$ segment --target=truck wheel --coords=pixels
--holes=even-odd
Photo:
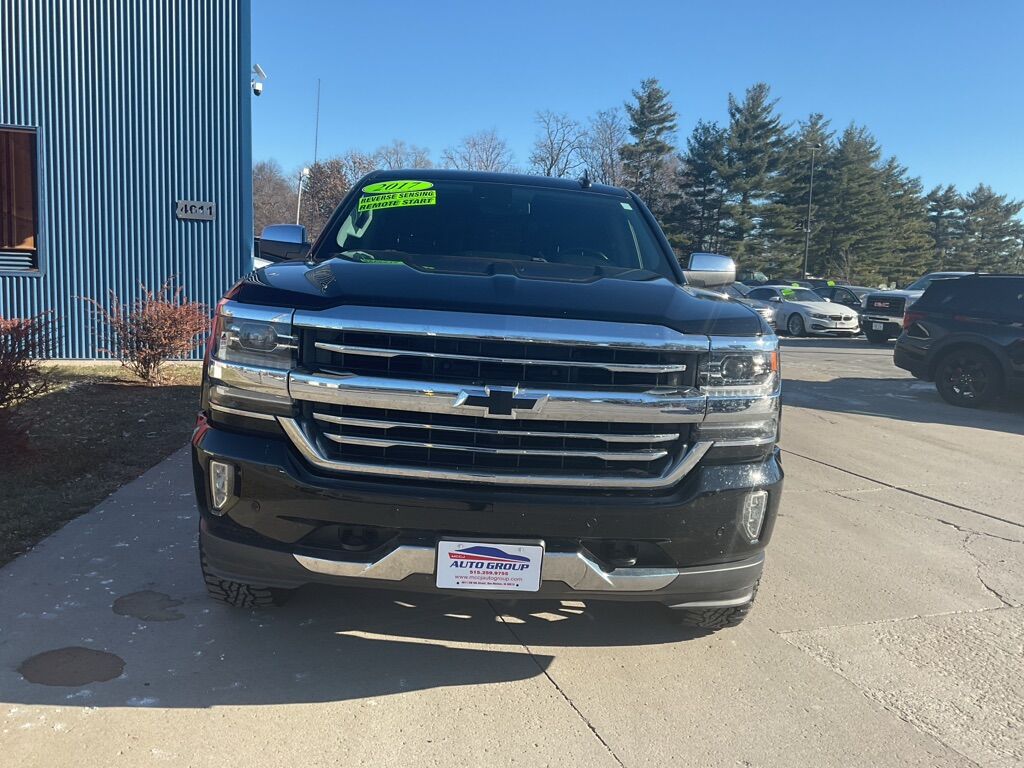
[[[786,327],[787,331],[790,336],[800,337],[805,335],[805,325],[802,317],[798,314],[792,314],[787,321]]]
[[[941,357],[936,366],[935,383],[940,396],[948,403],[963,407],[981,407],[990,403],[1000,395],[1002,390],[1002,373],[998,364],[987,352],[976,348],[966,347],[949,351]]]
[[[706,629],[713,631],[738,626],[746,617],[753,606],[757,593],[759,581],[754,586],[750,601],[743,605],[723,608],[704,608],[700,609],[688,608],[671,609],[674,617],[681,625],[692,627]]]
[[[239,608],[262,608],[283,605],[291,596],[295,590],[259,586],[222,579],[209,571],[205,555],[200,547],[200,561],[204,580],[209,597],[215,601]]]
[[[873,344],[884,344],[891,338],[883,331],[877,331],[869,329],[864,329],[864,333],[867,341]]]

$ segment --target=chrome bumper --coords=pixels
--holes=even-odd
[[[754,584],[763,568],[764,552],[739,562],[689,568],[619,568],[607,572],[583,553],[545,552],[542,568],[542,583],[564,584],[570,591],[637,593],[664,591],[690,593],[729,591],[737,578],[752,586],[748,594],[723,600],[673,603],[674,607],[720,607],[742,605],[751,599]],[[403,544],[374,562],[339,561],[294,554],[295,560],[308,571],[327,576],[400,582],[411,576],[434,576],[436,548]]]
[[[871,315],[866,314],[862,316],[861,325],[862,327],[871,322],[898,325],[902,325],[902,316],[893,316]]]

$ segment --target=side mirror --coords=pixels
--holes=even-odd
[[[698,287],[712,288],[730,284],[735,281],[736,269],[734,261],[730,258],[722,255],[707,253],[692,253],[689,258],[688,264],[684,272],[688,284]]]
[[[782,299],[778,296],[773,296],[768,299],[769,302],[777,303],[781,303]]]
[[[273,263],[290,260],[301,260],[306,257],[310,249],[305,227],[300,225],[286,224],[266,226],[261,233],[258,257],[267,263]]]

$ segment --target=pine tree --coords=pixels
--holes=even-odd
[[[630,122],[628,130],[634,140],[620,149],[623,164],[626,185],[646,202],[657,217],[665,214],[668,206],[673,176],[673,164],[672,159],[674,148],[671,142],[676,128],[676,114],[669,100],[669,93],[661,87],[656,78],[643,79],[639,89],[633,91],[634,103],[627,102],[625,106]]]
[[[907,175],[907,168],[899,164],[895,158],[890,158],[881,169],[881,180],[887,199],[888,227],[888,254],[890,263],[886,270],[887,275],[901,285],[912,281],[927,271],[930,265],[934,243],[930,236],[927,205],[920,180]]]
[[[720,171],[725,161],[725,131],[715,123],[701,120],[696,125],[687,142],[687,152],[680,158],[677,201],[669,221],[672,238],[684,252],[714,252],[721,249],[726,191]]]
[[[927,210],[929,230],[933,248],[929,269],[935,271],[956,269],[963,250],[965,235],[961,196],[952,184],[945,187],[937,186],[927,194]]]
[[[825,247],[821,233],[819,211],[828,201],[822,197],[824,176],[834,149],[834,134],[827,119],[821,113],[812,113],[805,121],[801,121],[789,139],[785,160],[780,175],[780,190],[777,199],[779,210],[773,232],[775,236],[772,256],[773,268],[779,276],[794,276],[803,273],[805,246],[808,254],[808,273],[820,275],[827,275],[823,254]],[[811,197],[811,184],[812,158],[814,166],[814,189]],[[810,236],[806,233],[810,225]]]
[[[729,119],[724,162],[721,173],[729,195],[728,216],[730,221],[728,238],[731,254],[745,267],[762,268],[770,258],[769,250],[774,238],[772,231],[778,211],[773,208],[782,190],[781,170],[786,158],[788,141],[785,127],[775,109],[777,101],[771,100],[768,84],[758,83],[748,89],[741,103],[730,93],[728,104]]]
[[[1017,217],[1021,211],[1024,203],[1007,199],[1006,195],[997,195],[988,185],[981,184],[964,196],[962,204],[965,238],[962,262],[963,268],[991,272],[1010,271],[1018,260],[1024,237],[1024,224]]]
[[[888,269],[889,216],[879,163],[881,153],[876,141],[865,128],[851,125],[844,131],[827,163],[823,166],[819,209],[820,237],[823,244],[821,273],[866,282],[876,282]]]

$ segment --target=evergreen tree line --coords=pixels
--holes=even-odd
[[[593,181],[627,187],[648,203],[682,259],[693,251],[721,252],[734,258],[742,271],[761,271],[770,277],[797,278],[806,272],[868,285],[904,284],[931,270],[966,270],[1024,273],[1024,225],[1019,216],[1024,205],[981,184],[966,193],[949,184],[928,191],[895,157],[887,156],[866,127],[853,124],[838,132],[824,115],[815,113],[793,124],[785,123],[766,83],[754,84],[740,99],[730,94],[725,125],[700,119],[684,142],[677,142],[677,116],[668,92],[654,78],[644,80],[623,107],[601,110],[583,122],[550,109],[536,113],[537,136],[525,167],[518,165],[505,139],[494,129],[479,131],[442,150],[439,166],[490,171],[526,171],[548,176],[578,178],[585,170]],[[425,168],[435,166],[428,149],[395,141],[370,153],[352,151],[311,164],[303,188],[301,220],[315,237],[342,196],[362,175],[376,168]],[[254,213],[257,234],[265,224],[295,219],[298,173],[286,177],[274,160],[254,166]]]
[[[699,120],[682,148],[672,145],[677,119],[667,93],[655,79],[645,80],[627,105],[631,141],[621,148],[625,184],[644,197],[660,220],[680,254],[696,251],[720,252],[734,257],[742,270],[763,272],[773,277],[797,278],[804,272],[805,251],[809,275],[836,277],[868,285],[887,283],[904,284],[932,270],[1024,271],[1024,225],[1019,217],[1023,205],[981,184],[965,193],[948,184],[925,192],[920,181],[894,157],[887,157],[866,127],[851,125],[839,132],[818,112],[792,125],[784,123],[765,83],[754,84],[741,99],[729,95],[727,125]]]

